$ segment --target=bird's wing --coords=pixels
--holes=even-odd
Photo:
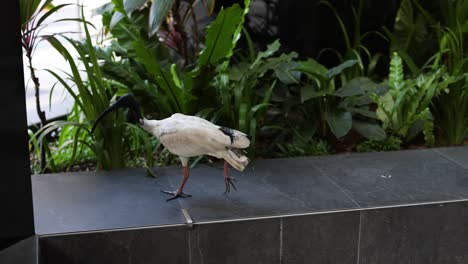
[[[247,148],[250,142],[245,136],[245,139],[236,139],[232,142],[230,137],[226,135],[223,131],[216,127],[204,125],[196,122],[192,122],[188,121],[184,122],[174,121],[176,127],[175,131],[167,129],[171,133],[161,133],[160,140],[168,149],[172,153],[180,156],[189,157],[200,155],[207,155],[219,156],[215,153],[226,150],[226,148]],[[164,130],[168,128],[160,128]]]
[[[184,157],[190,157],[209,154],[219,152],[225,148],[222,143],[219,142],[219,139],[213,139],[213,135],[207,131],[213,131],[204,126],[187,126],[187,124],[181,124],[175,131],[171,131],[171,133],[162,133],[160,137],[161,143],[172,153]]]
[[[163,126],[159,128],[159,138],[160,138],[165,135],[168,134],[173,134],[177,132],[178,131],[177,127],[172,125],[167,125],[169,126]]]
[[[226,147],[239,148],[246,148],[250,145],[250,141],[245,133],[240,131],[225,127],[221,127],[210,122],[200,117],[192,116],[177,113],[172,115],[170,119],[180,122],[188,123],[192,127],[203,126],[207,129],[213,129],[213,131],[207,130],[207,133],[213,134],[219,139],[219,143],[223,143]],[[225,139],[229,139],[228,141]]]
[[[196,116],[192,116],[186,115],[180,113],[176,113],[171,116],[171,118],[176,119],[174,120],[189,121],[191,122],[203,124],[207,126],[220,127],[202,118]]]

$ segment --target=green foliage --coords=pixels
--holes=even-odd
[[[95,51],[89,34],[87,22],[83,21],[83,27],[86,35],[85,42],[81,44],[67,37],[61,37],[72,48],[66,48],[63,43],[53,36],[48,37],[49,43],[66,59],[70,67],[71,74],[66,74],[68,78],[64,78],[52,70],[48,70],[67,91],[73,98],[80,115],[75,117],[73,121],[56,121],[50,123],[39,130],[37,142],[41,142],[49,133],[61,127],[63,134],[58,142],[58,150],[49,153],[49,161],[53,161],[62,149],[72,149],[71,164],[75,161],[77,154],[86,151],[91,151],[96,158],[99,168],[108,169],[125,168],[127,159],[136,157],[140,149],[144,149],[149,166],[152,162],[152,147],[148,135],[139,128],[126,123],[126,117],[122,112],[114,114],[103,120],[102,125],[98,126],[94,134],[89,131],[89,121],[95,120],[109,105],[110,100],[117,95],[117,89],[112,82],[106,81],[102,76]],[[69,50],[76,52],[83,68],[79,68]],[[136,149],[129,148],[130,144],[143,147]],[[54,162],[49,162],[49,167],[54,168]]]
[[[294,135],[291,141],[286,143],[277,143],[277,146],[281,152],[280,156],[285,157],[308,156],[321,156],[331,154],[330,147],[327,142],[321,139],[315,139],[310,136],[303,135],[298,130],[294,130]]]
[[[461,144],[465,139],[468,133],[468,95],[465,74],[468,70],[466,42],[468,35],[468,1],[464,0],[444,1],[446,0],[433,1],[403,0],[397,15],[393,33],[386,29],[387,33],[392,40],[392,49],[398,52],[408,66],[413,76],[418,76],[426,68],[430,68],[434,71],[443,67],[451,80],[449,84],[441,95],[435,101],[433,108],[437,130],[441,131],[441,139],[445,144],[456,145]]]
[[[36,73],[37,69],[33,66],[33,55],[38,44],[42,39],[41,31],[43,30],[46,25],[45,23],[46,19],[63,8],[71,4],[63,4],[56,6],[52,5],[52,0],[20,0],[21,43],[27,59],[27,64],[31,80],[34,85],[36,101],[36,111],[40,121],[40,128],[46,125],[48,121],[44,110],[42,110],[39,97],[41,84]],[[47,143],[45,139],[38,147],[40,150],[40,167],[45,171],[46,161],[46,153]],[[71,18],[64,19],[60,19],[52,22],[52,23],[75,20]]]
[[[401,58],[394,52],[390,66],[388,83],[388,91],[382,96],[374,95],[373,98],[378,107],[376,112],[378,117],[383,123],[383,128],[404,139],[407,143],[421,132],[424,133],[428,145],[434,144],[433,135],[433,118],[429,107],[434,97],[438,95],[440,91],[444,90],[451,81],[440,69],[430,74],[424,74],[420,75],[415,79],[404,79],[403,64]]]
[[[21,31],[22,45],[26,52],[27,53],[32,53],[38,42],[41,38],[41,30],[48,25],[44,22],[52,15],[58,12],[62,9],[73,4],[61,4],[57,6],[53,5],[53,0],[20,0],[20,13]],[[53,23],[71,21],[79,21],[79,19],[69,18],[64,19],[59,19],[52,22]]]
[[[233,65],[228,65],[240,36],[244,19],[251,1],[245,0],[245,10],[236,5],[221,10],[217,17],[207,28],[204,48],[197,57],[197,62],[190,65],[168,64],[173,58],[163,45],[157,44],[158,40],[146,39],[145,28],[140,25],[141,20],[135,12],[130,17],[121,7],[118,12],[125,16],[110,30],[116,41],[108,50],[97,50],[98,57],[104,61],[102,68],[104,76],[120,87],[127,88],[134,93],[142,103],[145,112],[157,118],[163,118],[178,112],[201,116],[215,121],[220,119],[223,124],[248,133],[252,138],[254,147],[258,128],[269,104],[270,98],[276,83],[275,78],[288,82],[291,74],[286,69],[297,54],[283,54],[278,57],[271,57],[279,48],[279,42],[273,43],[267,51],[261,53],[252,61],[246,61]],[[266,92],[260,96],[256,95],[260,90]]]
[[[185,65],[184,63],[167,63],[170,61],[177,62],[181,59],[171,55],[171,51],[156,38],[152,37],[148,38],[145,33],[147,29],[140,21],[145,21],[148,10],[134,10],[131,16],[126,13],[125,8],[120,8],[116,5],[118,12],[124,16],[111,30],[112,36],[116,40],[110,48],[110,52],[101,52],[100,59],[104,59],[103,72],[106,77],[119,83],[122,87],[126,87],[135,94],[141,103],[146,113],[161,118],[169,116],[174,113],[179,112],[187,114],[195,114],[201,111],[218,106],[216,101],[211,99],[216,95],[216,91],[211,85],[216,75],[222,70],[219,66],[229,61],[239,37],[243,21],[248,8],[243,10],[237,5],[221,10],[218,16],[208,28],[205,40],[205,47],[196,57],[197,63]],[[113,13],[104,13],[103,18],[105,24],[109,25],[109,16]],[[246,0],[244,5],[249,6],[250,1]]]
[[[232,55],[232,51],[236,44],[239,38],[240,30],[245,15],[248,10],[248,5],[250,1],[247,1],[245,11],[241,9],[239,5],[236,4],[226,9],[221,9],[215,21],[214,21],[207,27],[205,48],[201,51],[198,63],[199,67],[210,65],[215,65],[222,60],[228,59]]]
[[[52,0],[19,0],[20,8],[20,22],[23,29],[29,24],[35,24],[35,26],[41,26],[43,21],[50,15],[56,11],[51,10],[55,8],[52,4]],[[44,12],[45,11],[44,15],[40,14],[40,12]],[[37,23],[32,21],[38,19]]]
[[[354,31],[350,32],[347,28],[345,23],[332,4],[332,3],[326,0],[320,0],[319,4],[329,8],[335,17],[341,30],[345,44],[346,49],[344,54],[340,54],[336,49],[330,48],[326,48],[319,52],[319,57],[325,52],[332,52],[337,55],[341,63],[347,60],[357,60],[357,63],[345,70],[341,75],[342,81],[345,82],[354,78],[363,76],[372,77],[374,74],[375,69],[383,54],[372,54],[364,44],[367,37],[373,34],[382,37],[382,39],[387,40],[385,36],[378,31],[370,31],[363,34],[361,31],[361,18],[364,8],[365,0],[359,0],[357,8],[353,5],[351,7],[353,14],[354,23],[352,27]]]
[[[367,140],[358,144],[356,147],[356,151],[359,152],[374,152],[387,151],[391,151],[400,150],[402,142],[400,138],[393,136],[389,136],[383,140],[379,141],[373,140]]]
[[[126,111],[113,113],[103,120],[93,135],[89,133],[89,125],[120,94],[132,92],[141,104],[146,117],[161,119],[178,112],[200,116],[216,123],[246,132],[252,138],[249,156],[255,156],[256,149],[265,148],[263,156],[297,156],[329,154],[335,143],[354,146],[361,136],[367,139],[356,146],[357,152],[398,150],[402,145],[422,134],[428,147],[438,143],[461,144],[468,134],[468,67],[466,40],[468,29],[468,0],[434,1],[402,0],[392,31],[384,29],[391,41],[391,51],[398,51],[391,58],[388,80],[380,84],[375,83],[374,69],[381,60],[383,54],[372,54],[365,44],[366,37],[374,33],[385,38],[379,31],[361,32],[361,17],[365,9],[365,0],[360,0],[357,7],[351,6],[355,21],[349,28],[330,2],[324,0],[319,3],[332,11],[342,32],[346,50],[342,54],[329,47],[319,53],[333,51],[341,63],[329,70],[314,59],[299,59],[296,52],[282,53],[279,39],[257,54],[248,32],[243,28],[245,17],[249,10],[250,0],[244,0],[244,10],[238,4],[220,9],[215,19],[206,28],[199,28],[194,10],[201,3],[211,15],[215,0],[193,1],[171,0],[113,0],[94,12],[102,15],[105,31],[110,33],[106,47],[92,43],[88,31],[89,22],[83,21],[86,37],[85,43],[79,43],[69,38],[47,37],[49,41],[69,63],[71,73],[50,72],[75,100],[75,107],[67,120],[50,123],[35,134],[30,131],[32,157],[40,155],[38,146],[53,134],[60,131],[54,144],[46,144],[48,170],[67,170],[76,164],[96,160],[99,168],[107,169],[138,165],[150,167],[154,160],[158,165],[173,164],[178,160],[168,153],[158,141],[135,125],[126,123]],[[24,7],[21,12],[22,26],[34,22],[39,25],[51,14],[66,5],[51,6],[50,1],[20,0]],[[241,35],[246,39],[248,51],[236,50]],[[37,28],[29,26],[23,26],[23,34],[30,34]],[[35,10],[43,10],[43,19]],[[70,55],[77,53],[79,62]],[[405,68],[410,70],[411,75],[405,75]]]
[[[264,116],[267,108],[272,106],[270,101],[276,86],[278,86],[278,80],[284,84],[290,81],[287,76],[283,76],[285,73],[284,68],[291,64],[297,53],[283,54],[277,57],[273,55],[278,52],[280,45],[278,40],[268,46],[267,50],[258,53],[256,58],[252,62],[244,61],[229,67],[223,72],[216,77],[214,85],[218,90],[218,94],[221,104],[219,113],[226,125],[233,127],[241,131],[245,132],[251,136],[251,146],[254,147],[256,142],[257,132],[263,125]],[[254,155],[255,148],[252,148],[251,154]]]
[[[448,25],[446,28],[437,27],[438,31],[439,47],[440,51],[436,55],[434,65],[438,65],[443,64],[446,68],[453,81],[447,88],[446,92],[441,95],[435,106],[437,119],[439,128],[442,132],[443,139],[447,145],[457,145],[462,144],[468,135],[468,77],[466,73],[468,72],[468,50],[467,46],[468,40],[468,23],[466,22],[468,18],[468,12],[458,10],[458,8],[468,8],[468,1],[458,1],[455,3],[449,4],[446,12],[453,17],[447,21]]]
[[[146,6],[150,5],[150,9],[148,17],[145,22],[148,26],[148,32],[149,36],[155,35],[159,30],[166,18],[173,19],[175,16],[171,16],[170,12],[173,6],[179,7],[185,1],[178,0],[160,0],[156,1],[150,0],[115,0],[111,2],[123,12],[119,13],[114,13],[112,17],[113,25],[117,24],[124,16],[121,14],[127,14],[131,15]],[[186,1],[189,5],[186,9],[183,16],[183,20],[178,22],[183,24],[189,16],[191,16],[198,1]],[[215,0],[200,1],[206,9],[208,14],[212,14],[215,4]],[[174,12],[179,12],[179,10],[174,10]]]
[[[375,121],[376,117],[369,105],[371,101],[369,97],[370,93],[376,89],[376,85],[369,79],[364,77],[358,77],[346,83],[341,82],[342,87],[338,89],[336,87],[340,85],[334,78],[341,75],[343,71],[357,64],[358,60],[349,60],[335,67],[328,70],[325,67],[314,60],[310,59],[299,63],[298,71],[303,73],[307,76],[307,80],[302,86],[300,90],[300,99],[307,111],[312,111],[311,119],[318,121],[322,137],[326,138],[330,130],[336,138],[341,138],[348,134],[352,128],[365,137],[371,139],[380,140],[385,138],[385,133],[382,129]],[[303,104],[310,100],[314,104],[309,107]]]
[[[149,31],[150,35],[153,35],[157,33],[162,23],[165,19],[171,9],[171,8],[175,1],[173,0],[159,0],[157,1],[153,1],[151,7],[149,15]],[[130,1],[126,0],[125,3]]]
[[[111,2],[93,10],[93,15],[102,15],[103,20],[103,24],[106,30],[111,32],[114,37],[120,40],[131,40],[136,36],[146,38],[153,44],[162,44],[169,49],[172,57],[177,57],[173,61],[183,61],[183,65],[192,65],[198,54],[202,32],[199,28],[199,20],[194,10],[206,9],[208,15],[212,14],[214,8],[215,0],[194,1],[176,0],[112,0]],[[130,45],[123,46],[128,49]]]
[[[47,167],[48,171],[52,172],[67,171],[72,170],[74,166],[77,166],[89,164],[96,164],[96,157],[89,147],[92,143],[92,138],[89,134],[80,132],[80,127],[74,124],[79,124],[83,119],[80,109],[79,109],[76,103],[69,114],[68,114],[66,122],[56,122],[55,125],[50,125],[47,134],[38,132],[40,133],[36,134],[44,140],[44,137],[52,137],[48,145]],[[36,135],[30,131],[30,143],[36,151],[33,157],[38,156],[37,150],[39,145]],[[34,173],[38,173],[42,172],[35,159],[31,160],[32,170]],[[142,165],[140,164],[128,164],[131,165]],[[74,139],[78,136],[78,140]]]
[[[37,140],[37,138],[34,132],[30,129],[28,129],[29,143],[29,149],[30,163],[31,171],[33,174],[41,171],[40,161],[37,159],[41,156],[40,145]]]
[[[394,26],[393,32],[392,32],[386,28],[384,29],[387,35],[391,40],[391,50],[398,53],[403,59],[413,75],[416,76],[421,73],[421,67],[426,63],[429,58],[428,54],[432,54],[436,51],[436,47],[434,39],[435,35],[430,32],[430,25],[426,17],[420,12],[418,12],[418,8],[413,4],[414,0],[402,0],[401,4],[396,16]]]

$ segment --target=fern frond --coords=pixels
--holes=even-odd
[[[403,65],[402,60],[398,53],[394,52],[390,63],[389,75],[389,79],[390,89],[393,90],[400,91],[404,86],[404,80]]]

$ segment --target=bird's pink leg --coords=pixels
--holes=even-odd
[[[177,191],[168,191],[162,190],[162,192],[167,194],[174,195],[166,200],[168,201],[181,197],[191,197],[191,195],[183,192],[183,187],[184,189],[185,184],[189,177],[189,173],[188,166],[184,166],[184,176],[182,181]]]
[[[238,190],[237,189],[234,184],[233,181],[235,181],[235,179],[227,174],[229,174],[229,166],[227,162],[225,160],[224,162],[224,172],[225,190],[225,194],[230,192],[230,190],[231,184],[234,189],[234,190]]]
[[[177,191],[177,193],[181,194],[182,192],[183,194],[183,189],[185,185],[185,184],[189,177],[189,173],[188,166],[184,166],[184,176],[182,181]]]

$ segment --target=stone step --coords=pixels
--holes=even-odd
[[[191,171],[191,176],[185,188],[194,197],[167,202],[161,189],[177,189],[182,171],[180,167],[155,168],[158,177],[149,179],[141,168],[107,172],[53,174],[32,176],[36,231],[39,237],[42,263],[190,263],[218,263],[468,263],[468,158],[468,147],[461,147],[360,154],[349,154],[320,157],[262,160],[257,160],[243,173],[232,171],[238,190],[224,195],[223,173],[221,164],[213,167],[201,165]],[[188,211],[187,217],[181,209]],[[193,224],[188,224],[188,217]]]

